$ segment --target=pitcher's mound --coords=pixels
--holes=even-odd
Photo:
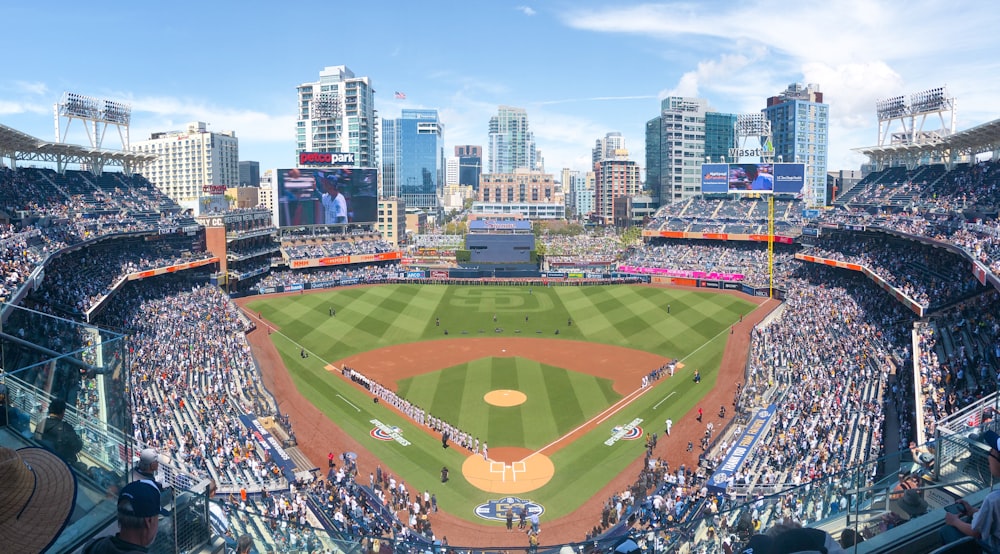
[[[524,403],[527,399],[525,394],[516,390],[501,390],[492,390],[484,396],[484,400],[489,404],[500,407],[507,407],[516,406]]]
[[[485,459],[480,455],[474,454],[465,459],[462,468],[463,475],[470,484],[484,491],[506,495],[529,492],[542,487],[550,481],[554,474],[554,465],[548,457],[542,454],[525,452],[528,456],[516,461]],[[511,458],[502,452],[498,452],[500,458]]]

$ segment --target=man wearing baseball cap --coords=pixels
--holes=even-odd
[[[945,520],[946,526],[942,528],[940,534],[945,543],[952,542],[966,536],[971,536],[992,552],[1000,551],[1000,489],[991,492],[983,501],[978,510],[962,499],[955,503],[958,513],[946,509]],[[977,436],[970,436],[971,440],[983,444],[989,448],[988,459],[990,473],[995,478],[1000,478],[1000,435],[993,431],[987,431]]]
[[[162,489],[164,485],[156,479],[156,473],[159,467],[159,455],[158,451],[152,448],[146,448],[141,451],[139,461],[131,474],[131,480],[134,481],[146,479],[155,483]]]
[[[84,554],[105,554],[142,553],[149,552],[147,548],[154,540],[157,533],[160,508],[160,490],[155,482],[148,480],[138,480],[128,484],[120,491],[117,507],[119,531],[116,535],[97,539],[84,548]]]

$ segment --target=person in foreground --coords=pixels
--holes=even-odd
[[[120,493],[117,506],[119,531],[116,535],[96,539],[83,549],[83,554],[148,553],[147,547],[153,542],[157,534],[160,505],[160,491],[155,482],[148,480],[138,480],[126,485]]]
[[[743,554],[782,554],[805,553],[846,554],[846,552],[829,533],[818,529],[803,527],[796,521],[786,519],[775,524],[763,534],[754,534],[738,553]]]
[[[70,519],[76,501],[76,479],[69,466],[55,454],[43,448],[31,447],[15,450],[0,446],[0,551],[15,553],[45,552],[54,544]]]
[[[978,510],[962,499],[946,509],[945,520],[946,526],[941,529],[940,534],[943,542],[947,544],[966,536],[974,537],[988,552],[1000,552],[1000,488],[990,493],[983,501]],[[989,446],[988,462],[991,475],[995,478],[1000,478],[1000,435],[992,431],[987,431],[972,439]]]

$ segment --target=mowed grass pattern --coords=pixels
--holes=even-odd
[[[753,305],[737,296],[636,286],[576,287],[531,287],[498,287],[424,285],[388,285],[331,290],[307,295],[296,295],[258,300],[250,303],[250,307],[278,326],[281,331],[314,354],[330,361],[395,344],[450,338],[513,336],[569,339],[609,344],[651,352],[670,357],[681,357],[694,345],[701,345],[725,329],[742,313],[748,313]],[[328,315],[331,308],[336,309],[336,317]]]
[[[546,506],[546,520],[571,513],[643,453],[643,440],[605,444],[616,426],[641,419],[644,432],[660,432],[667,416],[678,421],[696,407],[717,378],[729,327],[755,306],[740,296],[690,290],[635,286],[550,287],[503,287],[424,285],[380,285],[258,299],[248,305],[279,329],[271,336],[292,378],[303,396],[417,490],[436,490],[441,508],[465,519],[482,522],[473,514],[476,505],[496,496],[477,489],[456,474],[468,453],[457,448],[441,449],[440,438],[381,404],[373,404],[370,394],[324,368],[330,363],[350,355],[397,344],[448,339],[513,336],[590,341],[637,349],[684,360],[686,367],[673,378],[661,380],[588,434],[562,446],[550,456],[557,471],[549,483],[525,496]],[[601,380],[519,358],[486,358],[409,379],[397,391],[414,403],[488,441],[491,446],[520,446],[536,449],[592,417],[596,402],[605,406],[616,399],[614,392]],[[487,390],[512,389],[527,393],[529,401],[515,409],[485,407],[482,397]],[[400,429],[410,445],[374,440],[369,436],[374,420]],[[454,469],[448,486],[441,486],[438,472],[443,465]],[[701,370],[702,384],[694,384],[689,376],[695,367]],[[299,356],[301,347],[309,350],[309,358]]]
[[[477,437],[486,438],[491,446],[516,446],[537,450],[577,427],[619,399],[610,380],[574,372],[518,357],[489,357],[399,381],[397,393],[436,416]],[[484,395],[493,390],[514,390],[524,393],[527,398],[523,404],[507,407],[491,405],[484,401]]]

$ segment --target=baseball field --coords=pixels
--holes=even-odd
[[[372,454],[386,470],[404,477],[409,490],[433,490],[443,511],[471,521],[485,522],[483,505],[511,496],[543,506],[546,519],[569,515],[643,454],[647,433],[663,435],[665,419],[683,417],[714,385],[732,326],[758,305],[739,295],[647,286],[529,287],[418,285],[381,285],[270,297],[251,301],[246,306],[273,328],[270,337],[301,396]],[[375,402],[371,393],[342,375],[344,364],[388,388],[413,405],[489,445],[487,456],[457,446],[443,449],[440,434],[418,424],[385,401]],[[673,378],[667,374],[643,387],[643,378],[672,359],[680,362]],[[450,479],[445,487],[441,482],[441,468],[450,468]],[[702,382],[692,379],[696,370]]]

